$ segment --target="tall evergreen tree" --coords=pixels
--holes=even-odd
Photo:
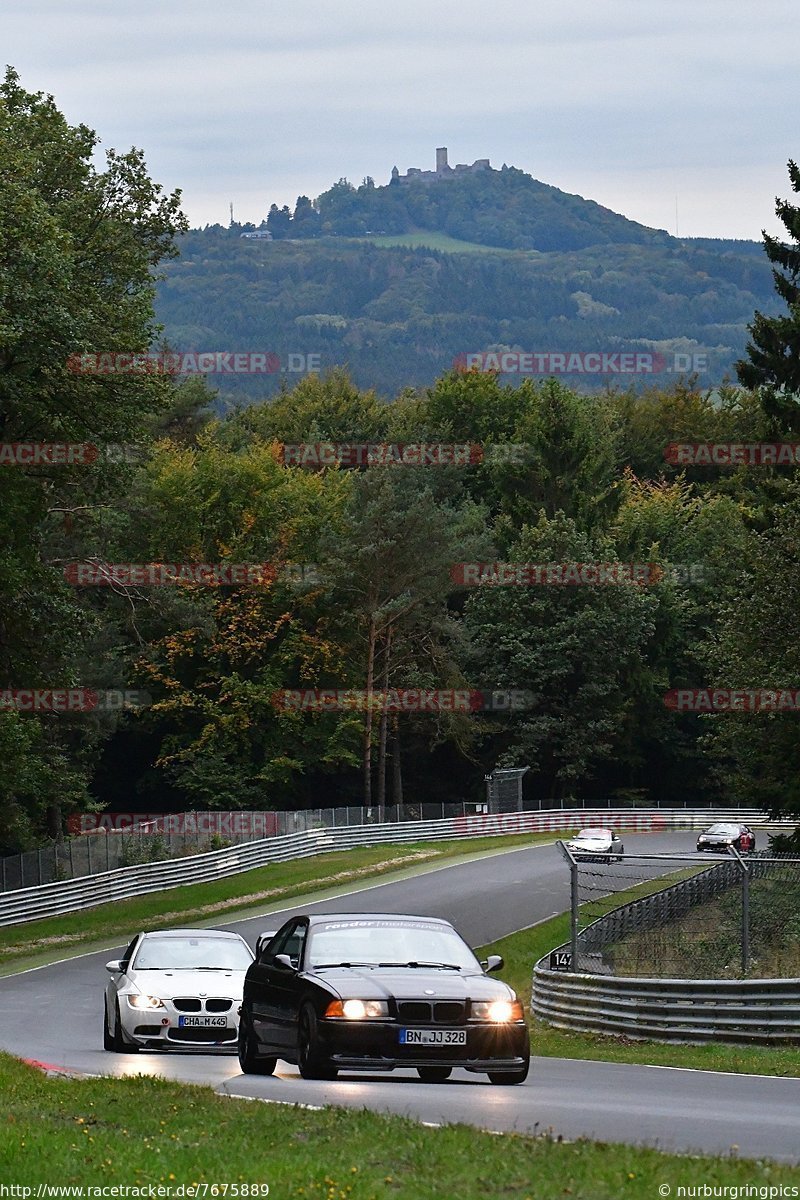
[[[789,235],[790,243],[785,243],[763,232],[764,249],[773,267],[772,272],[777,293],[787,305],[788,313],[769,317],[757,311],[750,327],[751,339],[747,347],[748,359],[736,363],[738,379],[745,386],[753,388],[764,387],[764,408],[776,433],[800,433],[800,270],[800,207],[786,200],[776,199],[776,213]],[[788,169],[792,190],[800,194],[800,168],[790,159]]]

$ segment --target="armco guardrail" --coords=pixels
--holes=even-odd
[[[535,1015],[560,1028],[678,1042],[739,1041],[768,1043],[800,1042],[800,979],[698,980],[626,978],[550,971],[543,958],[534,968],[532,1010]]]
[[[544,812],[557,809],[629,811],[644,807],[629,799],[520,799],[515,790],[513,796],[490,795],[485,801],[422,801],[382,807],[340,806],[284,811],[279,810],[193,811],[166,814],[121,812],[75,814],[67,820],[70,836],[20,853],[0,857],[0,892],[28,888],[144,863],[199,854],[232,845],[323,828],[445,819],[477,814]],[[661,801],[649,802],[647,808],[690,809],[697,807],[683,799],[668,804]],[[714,810],[718,817],[722,810],[719,805]]]
[[[673,810],[598,810],[580,809],[465,816],[442,820],[336,827],[271,838],[180,859],[127,867],[76,879],[17,890],[0,895],[0,926],[17,924],[192,883],[234,875],[261,866],[360,846],[457,839],[508,834],[564,831],[581,825],[608,824],[621,829],[648,831],[679,827],[696,828],[712,820],[739,819],[752,824],[767,821],[765,815],[754,812],[721,813],[719,809],[701,811]]]

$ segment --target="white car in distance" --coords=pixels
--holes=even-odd
[[[202,929],[180,929],[136,934],[121,959],[105,964],[111,977],[104,993],[103,1049],[130,1054],[142,1049],[189,1049],[211,1051],[237,1048],[238,1012],[242,999],[244,976],[255,956],[243,937],[231,932]]]
[[[624,846],[621,840],[615,832],[607,828],[588,828],[579,831],[575,836],[566,842],[566,848],[573,854],[591,855],[596,860],[611,862],[613,857],[619,861],[624,853]]]

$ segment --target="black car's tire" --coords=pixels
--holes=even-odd
[[[417,1067],[417,1071],[421,1080],[428,1083],[437,1083],[446,1081],[450,1076],[452,1072],[452,1068],[448,1067],[436,1066],[421,1066]]]
[[[321,1053],[319,1047],[318,1024],[315,1011],[310,1004],[305,1004],[301,1010],[298,1025],[298,1065],[301,1076],[305,1079],[335,1079],[339,1071]]]
[[[243,1017],[240,1021],[237,1039],[237,1049],[239,1064],[243,1073],[248,1074],[273,1075],[277,1062],[277,1057],[258,1056],[255,1049],[255,1040]]]
[[[528,1075],[530,1063],[527,1058],[523,1067],[515,1070],[505,1071],[492,1071],[488,1072],[488,1077],[492,1084],[501,1085],[515,1085],[524,1082]]]
[[[124,1040],[122,1030],[118,1000],[115,1006],[115,1026],[112,1041],[112,1049],[118,1053],[138,1053],[139,1047],[135,1044],[130,1044]]]
[[[113,1036],[109,1028],[107,1008],[104,1000],[103,1011],[103,1048],[107,1051],[113,1051],[115,1048]]]

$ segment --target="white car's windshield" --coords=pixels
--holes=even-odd
[[[610,839],[612,835],[610,831],[602,828],[597,828],[595,829],[587,829],[580,831],[577,835],[577,839]]]
[[[312,927],[307,965],[317,968],[327,965],[429,965],[438,967],[475,970],[480,968],[475,956],[454,930],[421,922],[414,924],[377,920],[337,922]]]
[[[253,958],[244,943],[233,939],[217,938],[154,938],[143,940],[131,966],[137,970],[205,969],[228,970],[246,970]]]

